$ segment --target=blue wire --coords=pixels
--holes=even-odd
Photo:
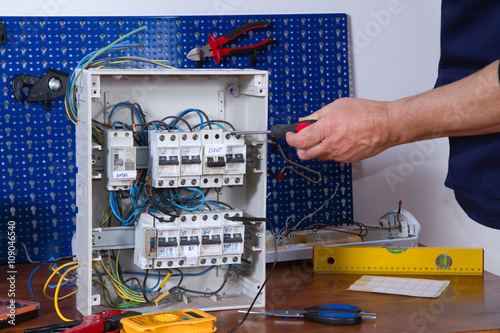
[[[148,198],[144,199],[139,196],[137,197],[133,196],[141,193],[141,191],[138,187],[138,183],[137,182],[135,183],[130,188],[130,195],[131,193],[130,199],[135,209],[142,209],[146,208],[147,204],[146,205],[147,199]],[[138,201],[142,201],[142,205],[140,202]]]
[[[119,121],[114,121],[116,122],[113,122],[112,126],[112,130],[115,130],[115,125],[118,124],[123,126],[123,122]]]
[[[75,277],[71,279],[62,283],[61,282],[61,286],[75,286],[77,285],[69,284],[69,283],[74,281],[78,278],[76,277]],[[49,284],[48,287],[52,289],[56,288],[57,287],[57,283],[53,284]]]
[[[76,70],[72,71],[69,79],[68,94],[68,100],[70,104],[70,107],[74,114],[76,114],[76,108],[74,102],[74,93],[73,89],[75,86],[75,81],[77,76],[75,71]],[[99,54],[103,52],[105,48],[101,48],[101,49],[91,52],[82,58],[79,62],[75,69],[80,69],[84,67],[88,62],[92,58],[96,55],[99,56]],[[122,41],[106,49],[107,52],[114,52],[125,47],[135,46],[140,44],[133,44],[128,41]]]
[[[153,290],[160,284],[161,278],[160,274],[156,274],[154,275],[158,275],[158,279],[156,285],[148,289],[145,289],[145,291],[151,291]],[[141,292],[143,290],[141,289],[134,288],[125,283],[124,283],[127,287],[135,291],[137,291]],[[147,274],[150,276],[153,274]],[[122,273],[123,275],[123,272]],[[145,273],[144,274],[145,276]]]
[[[205,197],[202,191],[198,189],[194,188],[185,188],[186,190],[195,191],[202,195],[202,200],[197,206],[193,207],[187,207],[179,205],[174,202],[169,202],[173,205],[178,208],[190,211],[198,210],[204,203],[205,201]],[[173,198],[169,201],[171,201],[175,198]],[[177,193],[176,194],[177,196]]]
[[[132,223],[136,217],[141,211],[141,209],[137,209],[130,213],[128,217],[128,218],[125,219],[120,216],[119,209],[116,196],[116,191],[110,191],[110,207],[116,219],[122,223],[122,225],[128,225]]]
[[[200,129],[202,125],[203,127],[204,121],[203,123],[203,118],[201,114],[198,110],[194,109],[190,108],[192,109],[187,109],[181,112],[177,117],[182,117],[185,113],[193,111],[193,112],[197,113],[200,118]],[[171,125],[177,120],[173,120],[170,124]]]
[[[210,204],[217,207],[218,208],[222,210],[223,210],[225,209],[221,206],[213,202],[205,201],[205,204]]]
[[[198,273],[184,273],[183,276],[188,276],[193,277],[200,276],[206,273],[216,267],[217,266],[211,266],[209,267],[203,271]],[[145,275],[145,273],[144,272],[140,272],[126,271],[127,272],[122,272],[122,274],[128,274]],[[164,277],[167,275],[155,274],[153,273],[149,273],[149,276],[157,276]],[[171,277],[176,277],[181,276],[181,274],[172,274]]]
[[[225,130],[225,128],[221,125],[220,124],[215,122],[211,122],[212,126],[213,125],[219,126],[222,130]],[[208,126],[208,124],[203,124],[205,125],[200,126],[200,129],[202,129]]]
[[[34,274],[39,268],[46,264],[46,262],[43,262],[43,263],[36,267],[32,272],[29,277],[29,278],[28,282],[30,291],[33,296],[34,293],[31,285],[31,281]]]
[[[141,115],[138,109],[135,105],[130,102],[123,102],[116,104],[112,109],[108,117],[110,120],[114,112],[117,108],[121,106],[126,105],[132,106],[136,113],[140,123],[143,123],[143,120]]]

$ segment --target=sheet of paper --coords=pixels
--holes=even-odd
[[[352,285],[347,290],[370,292],[420,297],[437,297],[446,289],[450,282],[446,280],[414,279],[416,278],[401,278],[378,276],[374,276],[364,275]]]

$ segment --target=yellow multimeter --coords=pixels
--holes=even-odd
[[[123,326],[121,332],[124,333],[140,333],[144,332],[165,333],[195,333],[216,332],[217,328],[213,325],[216,320],[216,317],[202,311],[195,309],[184,309],[182,310],[171,311],[134,316],[121,319],[121,323]]]

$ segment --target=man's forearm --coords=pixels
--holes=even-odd
[[[463,136],[485,134],[500,132],[500,87],[498,73],[498,60],[472,75],[451,84],[414,96],[390,102],[388,108],[391,130],[391,141],[392,145],[400,144],[438,137]]]

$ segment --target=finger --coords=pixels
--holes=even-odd
[[[305,117],[299,117],[298,121],[300,122],[306,120],[317,120],[318,118],[318,111],[315,112]]]
[[[301,149],[297,149],[297,156],[302,160],[318,159],[321,160],[330,160],[333,158],[329,156],[327,148],[324,143],[319,143],[319,144],[309,147]]]
[[[300,149],[304,149],[316,145],[322,141],[321,132],[321,126],[317,122],[304,128],[297,133],[289,132],[286,135],[286,140],[289,145]]]

